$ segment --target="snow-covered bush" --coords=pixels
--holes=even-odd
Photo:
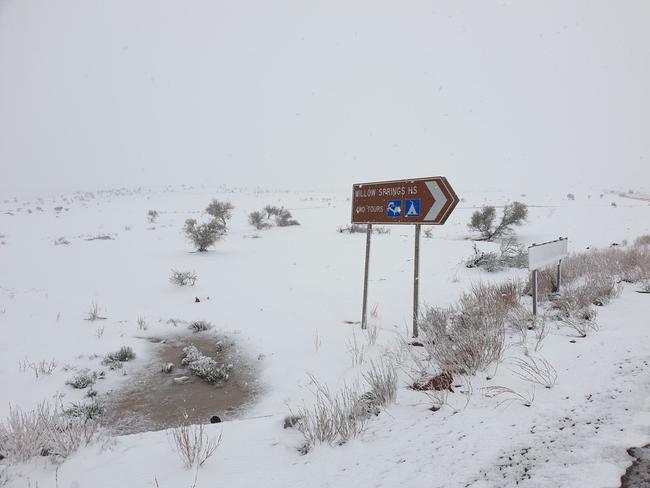
[[[217,438],[208,436],[202,424],[192,426],[186,418],[180,426],[173,428],[170,432],[170,441],[173,447],[179,455],[185,467],[188,469],[195,465],[200,468],[216,451],[221,442],[221,435]]]
[[[229,379],[229,372],[231,369],[231,365],[219,365],[216,361],[209,357],[203,355],[193,344],[183,348],[183,357],[181,364],[187,367],[192,374],[210,383],[217,384],[221,384],[225,382]]]
[[[197,320],[199,321],[194,321],[190,322],[188,328],[194,332],[195,333],[201,332],[209,330],[213,327],[210,323],[204,320]]]
[[[83,389],[94,384],[97,378],[97,374],[88,370],[83,370],[85,371],[80,372],[71,378],[66,381],[66,384],[76,389]]]
[[[279,227],[283,227],[300,225],[298,221],[292,218],[292,213],[288,210],[283,208],[276,217],[276,225]]]
[[[496,272],[508,268],[523,268],[527,267],[527,250],[513,239],[506,239],[501,243],[499,252],[490,252],[480,251],[475,243],[473,247],[475,254],[465,261],[466,268],[474,268],[478,267],[484,269],[489,272]]]
[[[197,280],[197,273],[190,271],[182,271],[172,270],[172,273],[169,279],[171,283],[181,287],[186,286],[194,286]]]
[[[281,210],[281,208],[276,206],[266,205],[264,208],[265,213],[266,211],[267,219],[269,219],[273,216],[276,216],[280,214]]]
[[[214,219],[206,223],[199,224],[195,219],[187,219],[184,226],[184,231],[186,236],[194,245],[199,252],[206,252],[208,248],[212,246],[224,236],[226,235],[227,231],[226,225],[216,219]]]
[[[67,416],[79,418],[86,420],[93,420],[102,416],[105,412],[105,407],[95,399],[86,403],[72,403],[64,412]]]
[[[232,216],[232,211],[235,207],[229,202],[224,202],[214,199],[208,206],[205,210],[207,214],[211,216],[225,227]]]
[[[248,215],[249,224],[253,226],[258,230],[266,229],[271,227],[270,223],[265,221],[265,214],[261,211],[253,211]]]
[[[159,215],[159,213],[155,210],[152,209],[147,212],[147,219],[149,223],[155,223]]]
[[[339,226],[336,231],[343,234],[345,233],[350,234],[361,233],[365,234],[367,231],[367,226],[362,224],[350,224],[352,225]],[[373,225],[372,232],[376,234],[390,234],[390,229],[386,227],[374,226]]]
[[[367,226],[366,225],[358,224],[353,224],[349,225],[341,226],[337,228],[337,232],[342,233],[354,234],[355,233],[363,233],[365,234],[367,230]]]
[[[575,195],[571,193],[568,193],[567,195],[567,199],[572,201],[575,200]]]
[[[504,236],[512,231],[513,226],[521,226],[527,220],[528,212],[528,208],[526,204],[516,201],[504,206],[500,222],[495,225],[496,209],[492,206],[485,206],[481,209],[474,212],[468,224],[469,229],[480,233],[480,240],[485,240],[490,241],[496,238]]]
[[[19,463],[26,462],[35,457],[48,456],[63,460],[81,446],[89,444],[99,436],[99,424],[93,419],[66,415],[59,406],[52,407],[46,401],[38,405],[34,410],[26,411],[10,406],[8,418],[4,423],[0,423],[0,454],[12,463]]]
[[[107,354],[104,360],[104,364],[108,364],[118,362],[127,362],[135,359],[136,355],[132,348],[128,346],[123,346],[117,351]]]

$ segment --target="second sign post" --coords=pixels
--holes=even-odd
[[[367,305],[370,247],[373,224],[407,224],[415,225],[413,314],[413,336],[418,337],[419,271],[419,254],[421,225],[443,225],[460,200],[445,177],[426,178],[357,184],[353,185],[352,208],[352,223],[367,224],[362,314],[362,329],[367,328]]]

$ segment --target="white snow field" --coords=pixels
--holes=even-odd
[[[10,408],[33,409],[42,401],[69,403],[82,401],[85,392],[64,384],[79,368],[102,369],[101,357],[123,346],[132,346],[137,358],[95,384],[99,401],[117,394],[120,388],[136,381],[151,364],[151,344],[142,338],[192,334],[185,326],[172,327],[168,319],[207,320],[215,327],[206,333],[227,336],[255,371],[255,399],[234,412],[216,412],[225,422],[205,425],[206,433],[222,439],[216,453],[198,469],[185,469],[165,430],[102,438],[57,463],[43,456],[21,464],[0,460],[0,486],[31,487],[303,487],[616,487],[631,460],[625,449],[650,443],[650,295],[637,293],[640,285],[623,283],[621,296],[598,310],[598,329],[581,338],[553,322],[539,352],[557,370],[558,382],[551,390],[516,377],[513,361],[524,354],[513,332],[503,361],[466,378],[453,378],[458,386],[439,411],[432,412],[428,395],[408,388],[407,350],[421,349],[404,345],[411,337],[413,226],[392,226],[389,234],[372,236],[369,292],[370,324],[378,333],[375,345],[359,327],[365,234],[339,234],[336,227],[350,223],[350,203],[347,194],[305,193],[245,189],[172,187],[159,189],[60,196],[0,203],[0,422],[8,416]],[[461,202],[446,224],[421,241],[420,295],[423,305],[447,307],[474,284],[527,276],[523,269],[493,273],[465,268],[462,261],[473,253],[466,225],[472,212],[483,204],[501,205],[517,199],[530,205],[528,223],[516,230],[521,243],[528,244],[567,236],[571,252],[621,243],[650,232],[650,206],[647,200],[625,198],[597,190],[577,192],[573,202],[563,193],[518,195],[501,193],[467,194],[457,187]],[[305,455],[297,450],[304,442],[298,430],[282,428],[286,414],[314,401],[309,389],[311,375],[333,390],[360,380],[372,360],[388,355],[406,358],[400,366],[397,401],[368,421],[364,433],[343,445],[317,445]],[[207,253],[195,253],[181,231],[186,218],[198,218],[213,198],[232,202],[235,208],[227,236]],[[268,204],[288,207],[301,226],[256,231],[247,223],[247,214]],[[196,271],[199,279],[194,287],[177,288],[168,281],[172,269]],[[532,400],[529,407],[520,401],[484,395],[489,386],[505,386]],[[54,360],[54,372],[36,376],[25,364]],[[365,349],[362,364],[354,364],[350,349],[354,341]],[[86,321],[87,312],[94,302],[105,320]],[[147,223],[148,209],[159,211],[158,223]],[[138,317],[147,321],[147,331],[138,327]],[[104,234],[113,239],[85,240]],[[60,237],[70,243],[55,245]]]

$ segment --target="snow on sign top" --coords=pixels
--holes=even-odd
[[[352,223],[411,224],[443,225],[460,200],[445,177],[431,177],[426,178],[357,184],[353,185],[352,210]]]
[[[535,244],[529,247],[528,259],[529,263],[529,270],[533,271],[557,262],[568,255],[568,238],[560,238],[560,239],[537,245]]]

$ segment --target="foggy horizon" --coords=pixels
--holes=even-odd
[[[502,190],[517,193],[548,188],[648,189],[650,144],[647,134],[650,106],[649,3],[547,2],[522,5],[491,2],[476,4],[414,2],[400,8],[375,2],[302,4],[288,1],[271,4],[155,1],[130,2],[5,0],[0,3],[0,191],[7,196],[105,188],[189,184],[349,191],[352,183],[446,175],[457,190]]]

